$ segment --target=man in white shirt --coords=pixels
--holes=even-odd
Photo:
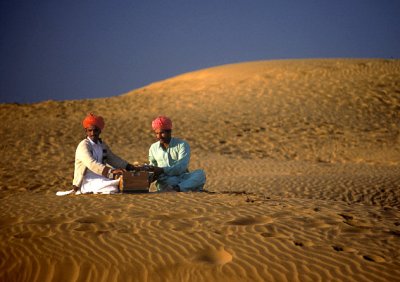
[[[109,194],[118,192],[118,187],[119,179],[110,179],[112,174],[121,174],[125,170],[133,170],[134,166],[130,164],[113,153],[106,143],[100,139],[100,134],[104,127],[104,121],[102,117],[90,113],[82,122],[87,137],[80,142],[76,150],[75,159],[75,164],[73,184],[74,190],[83,193]]]

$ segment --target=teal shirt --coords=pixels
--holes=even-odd
[[[189,144],[185,141],[178,138],[172,137],[168,147],[166,150],[162,147],[159,141],[152,144],[149,150],[149,159],[150,165],[158,166],[164,169],[164,174],[170,176],[177,176],[182,174],[188,171],[189,162],[190,160],[190,148]]]

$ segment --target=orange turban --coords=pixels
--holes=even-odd
[[[101,116],[97,116],[92,113],[89,113],[85,118],[82,123],[85,129],[91,126],[95,126],[102,130],[103,130],[105,123],[104,125],[104,120]]]
[[[160,116],[158,117],[152,121],[152,126],[153,130],[158,130],[156,129],[165,130],[171,130],[172,128],[172,120],[165,116]]]

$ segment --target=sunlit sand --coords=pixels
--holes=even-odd
[[[0,281],[400,281],[400,60],[321,59],[313,60],[262,61],[228,65],[193,72],[155,83],[117,97],[102,99],[57,102],[53,101],[25,105],[0,104],[1,163],[0,172]],[[73,172],[74,153],[77,145],[84,135],[80,122],[89,111],[103,116],[106,124],[102,137],[116,153],[130,162],[146,163],[148,149],[154,138],[151,129],[151,120],[160,114],[170,116],[174,123],[173,135],[189,140],[192,151],[191,169],[202,168],[207,173],[206,193],[181,193],[56,196],[57,191],[70,188]]]

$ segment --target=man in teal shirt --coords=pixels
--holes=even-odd
[[[180,192],[197,191],[201,191],[205,183],[206,179],[204,171],[200,169],[189,172],[188,168],[190,160],[190,147],[187,142],[178,138],[172,137],[172,122],[168,117],[162,116],[158,116],[152,123],[152,127],[156,135],[158,141],[152,144],[149,150],[149,163],[153,166],[154,176],[153,180],[156,180],[156,187],[159,192],[170,192],[175,191]]]

